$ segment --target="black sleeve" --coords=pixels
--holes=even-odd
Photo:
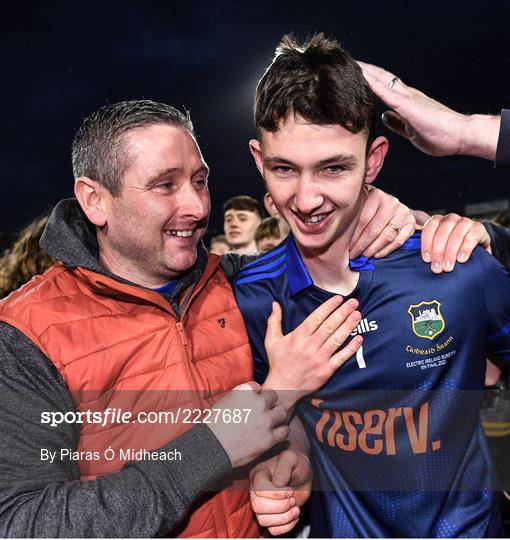
[[[51,363],[32,342],[11,326],[0,322],[0,537],[150,537],[166,535],[184,519],[194,501],[212,484],[230,473],[231,467],[229,458],[209,428],[202,424],[164,446],[162,450],[169,452],[175,449],[181,453],[182,461],[165,461],[161,460],[130,462],[118,473],[98,477],[95,481],[81,482],[77,462],[57,459],[53,463],[41,459],[41,447],[59,453],[62,448],[77,449],[79,432],[75,425],[63,423],[56,427],[41,424],[41,412],[46,411],[75,411],[74,404],[62,378]]]
[[[491,250],[496,259],[508,269],[510,269],[510,230],[504,227],[492,223],[486,222],[484,225],[488,232],[491,239]]]
[[[506,168],[510,168],[510,110],[503,109],[501,113],[501,121],[496,154],[496,159],[495,163],[496,167]]]
[[[232,283],[243,266],[251,262],[257,258],[257,256],[251,255],[243,255],[241,256],[235,253],[230,252],[221,256],[220,265],[227,277],[230,283]]]

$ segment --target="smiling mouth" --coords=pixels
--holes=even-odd
[[[167,235],[180,237],[184,238],[188,238],[192,236],[194,232],[194,230],[168,230],[164,231]]]
[[[315,225],[319,223],[328,217],[334,210],[328,212],[319,214],[312,215],[308,215],[302,214],[296,211],[293,211],[294,215],[302,222],[306,225],[311,226]]]

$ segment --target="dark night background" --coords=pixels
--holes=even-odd
[[[211,230],[221,228],[220,206],[227,197],[243,193],[262,196],[262,187],[246,145],[253,132],[251,121],[251,100],[256,83],[271,58],[280,36],[291,31],[302,37],[318,29],[338,38],[355,57],[385,66],[409,83],[462,112],[498,113],[502,106],[510,107],[510,51],[508,35],[510,2],[413,1],[259,2],[171,2],[106,0],[102,2],[22,2],[4,5],[1,26],[2,118],[0,224],[0,244],[5,244],[11,235],[62,197],[71,196],[73,184],[70,160],[70,144],[80,120],[107,102],[146,97],[190,109],[203,152],[212,169],[210,188],[213,202]],[[493,169],[492,163],[468,158],[432,158],[424,155],[386,131],[392,147],[378,185],[397,195],[409,205],[418,208],[464,211],[464,205],[507,198],[510,172]]]

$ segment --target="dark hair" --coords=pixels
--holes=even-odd
[[[261,205],[258,200],[250,196],[244,195],[240,195],[232,198],[225,202],[223,206],[223,214],[227,211],[231,209],[238,210],[244,210],[253,212],[259,215],[261,219],[264,217],[264,212]]]
[[[274,217],[267,217],[261,221],[256,230],[255,235],[255,241],[258,243],[261,239],[270,237],[274,237],[278,238],[282,236],[282,232],[280,227],[280,223],[278,219]]]
[[[72,147],[72,163],[74,177],[86,176],[95,180],[105,187],[114,196],[118,196],[122,188],[122,178],[130,163],[128,150],[124,142],[124,136],[128,131],[138,128],[159,124],[168,124],[186,129],[190,134],[194,134],[192,123],[188,112],[183,113],[171,106],[148,100],[135,100],[121,102],[104,106],[84,120],[75,135]]]
[[[31,222],[26,228],[22,230],[13,245],[8,249],[4,253],[0,260],[0,298],[3,298],[27,282],[34,276],[42,273],[56,262],[53,258],[40,248],[39,241],[49,218],[49,213]]]
[[[275,56],[257,86],[254,104],[254,117],[255,127],[260,137],[261,130],[276,131],[280,121],[285,120],[290,113],[298,114],[307,121],[317,125],[338,124],[355,134],[365,129],[371,141],[375,114],[375,97],[364,78],[360,67],[348,52],[346,52],[336,40],[326,38],[323,33],[317,33],[300,45],[291,34],[284,36],[276,49]]]

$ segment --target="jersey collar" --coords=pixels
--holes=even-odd
[[[286,248],[286,258],[287,262],[286,269],[288,279],[289,289],[292,296],[297,294],[314,284],[312,279],[306,267],[303,262],[293,237],[289,232]],[[350,269],[354,271],[374,270],[374,259],[361,256],[348,262]]]

